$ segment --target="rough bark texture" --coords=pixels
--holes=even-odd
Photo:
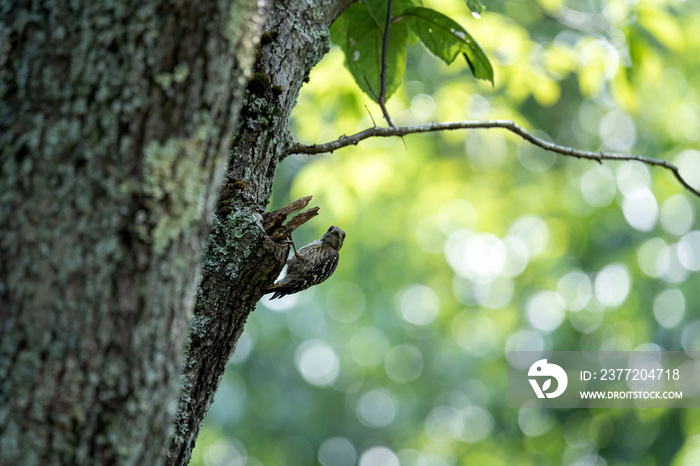
[[[237,131],[233,141],[227,181],[222,192],[213,229],[206,252],[187,354],[187,360],[175,437],[170,450],[169,465],[187,465],[202,424],[246,320],[265,290],[279,274],[286,260],[288,248],[274,243],[263,231],[261,219],[269,200],[275,170],[280,157],[288,144],[287,120],[302,84],[311,69],[328,50],[328,27],[353,0],[319,1],[293,0],[274,2],[262,39],[261,52],[248,88]]]
[[[152,0],[104,1],[0,1],[0,464],[157,465],[169,443],[181,388],[182,355],[207,226],[215,201],[246,81],[244,74],[251,68],[266,7],[264,1],[247,0],[177,1]],[[239,243],[245,248],[258,247],[245,229]]]

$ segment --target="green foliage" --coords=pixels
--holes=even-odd
[[[434,10],[416,6],[409,0],[394,1],[386,58],[386,98],[390,97],[398,88],[402,81],[406,64],[406,47],[420,38],[425,46],[448,64],[452,63],[457,55],[462,52],[475,78],[489,80],[493,85],[493,69],[483,50],[469,33],[460,25],[446,16]],[[341,17],[332,28],[332,40],[341,46],[346,56],[346,64],[357,84],[365,93],[376,101],[380,93],[382,64],[382,54],[387,7],[387,0],[363,0],[352,5]]]
[[[345,49],[348,68],[353,75],[360,88],[370,96],[378,96],[380,91],[380,79],[384,21],[386,14],[386,1],[377,0],[373,2],[365,1],[354,4],[347,11],[347,34]],[[404,23],[395,23],[390,30],[390,38],[387,51],[386,92],[387,97],[391,96],[401,83],[404,71],[406,59],[407,30]]]
[[[466,4],[469,9],[471,10],[473,14],[480,15],[486,9],[480,0],[466,0]]]
[[[422,8],[411,8],[404,11],[403,16],[407,21],[411,29],[428,49],[448,64],[452,63],[458,54],[463,54],[474,76],[479,79],[489,80],[493,85],[493,69],[487,57],[479,45],[468,32],[457,23],[446,16],[433,10]]]

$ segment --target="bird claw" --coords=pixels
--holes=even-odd
[[[291,245],[294,251],[295,256],[299,259],[301,259],[301,257],[298,253],[296,249],[295,245],[291,236],[291,234],[290,234],[287,240],[283,241],[282,244],[284,244]]]

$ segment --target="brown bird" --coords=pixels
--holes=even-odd
[[[266,293],[274,292],[272,299],[299,292],[324,281],[332,275],[338,264],[339,256],[338,252],[342,246],[346,235],[344,231],[336,226],[331,226],[320,240],[316,240],[301,248],[297,252],[293,242],[294,254],[287,262],[287,271],[284,278],[267,289]]]

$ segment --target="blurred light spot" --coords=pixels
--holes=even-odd
[[[466,276],[465,254],[466,242],[475,234],[469,231],[464,230],[454,232],[449,235],[445,244],[444,253],[445,258],[454,271],[462,276]]]
[[[518,423],[522,432],[527,436],[532,437],[540,436],[548,432],[554,426],[555,422],[546,410],[525,405],[518,410]]]
[[[399,459],[393,451],[385,447],[372,447],[364,452],[361,456],[359,461],[358,466],[400,466]]]
[[[476,301],[483,306],[492,309],[500,309],[510,304],[514,295],[515,288],[512,280],[508,278],[498,277],[493,281],[484,285],[480,285],[476,286]]]
[[[605,306],[614,308],[620,306],[626,298],[630,290],[631,284],[631,278],[628,270],[626,266],[620,263],[613,263],[603,268],[597,275],[594,282],[594,288],[596,297],[599,302]]]
[[[219,387],[217,394],[208,415],[212,421],[221,425],[226,425],[243,418],[249,400],[247,399],[248,389],[246,383],[240,375],[233,371],[227,372],[226,373],[222,382]]]
[[[683,294],[678,288],[674,288],[663,291],[656,296],[653,306],[653,312],[656,319],[659,324],[664,327],[669,328],[675,327],[683,318],[685,311],[685,299]]]
[[[475,119],[483,119],[487,118],[491,108],[490,102],[485,98],[478,94],[472,94],[468,99],[466,103],[466,112],[469,117]]]
[[[700,231],[694,230],[684,235],[680,240],[678,244],[677,254],[680,262],[687,270],[694,271],[700,271]]]
[[[274,450],[275,458],[280,465],[285,466],[302,466],[310,464],[313,462],[314,453],[313,448],[309,442],[303,437],[295,435],[286,437],[278,442]]]
[[[356,464],[357,454],[356,450],[352,443],[347,439],[343,437],[333,437],[324,441],[320,446],[318,452],[318,461],[323,466],[352,466]]]
[[[477,303],[476,297],[477,293],[476,289],[485,285],[479,285],[457,274],[454,274],[452,280],[452,287],[454,295],[460,303],[472,305]]]
[[[464,258],[469,271],[478,276],[491,278],[496,276],[500,272],[505,261],[505,249],[500,239],[494,235],[487,233],[474,235],[467,241]]]
[[[559,302],[557,294],[551,291],[541,291],[526,301],[525,312],[526,317],[532,326],[538,329],[549,333],[559,327],[565,318],[566,312]]]
[[[229,437],[225,440],[220,440],[208,445],[205,449],[203,456],[205,466],[245,466],[247,463],[247,453],[245,447],[241,442],[234,438]]]
[[[421,326],[426,325],[434,321],[438,314],[440,309],[440,301],[438,296],[430,287],[423,285],[415,284],[401,292],[399,300],[399,312],[403,319],[412,324]]]
[[[606,460],[595,453],[583,453],[579,450],[573,448],[566,451],[562,459],[563,464],[574,466],[607,466],[608,464]]]
[[[681,337],[681,341],[684,351],[689,352],[696,352],[700,351],[700,321],[697,320],[684,327]]]
[[[519,57],[518,49],[511,45],[503,45],[497,48],[494,55],[501,65],[505,67],[510,66],[517,62]],[[482,117],[478,117],[471,115],[474,118],[484,118]]]
[[[423,370],[423,356],[420,350],[413,346],[405,344],[394,347],[387,354],[385,360],[385,370],[390,379],[397,383],[407,383],[416,380],[421,374]]]
[[[442,204],[437,211],[437,218],[441,231],[445,234],[449,234],[456,230],[465,229],[469,229],[473,227],[476,221],[477,215],[477,211],[469,201],[459,198],[454,198]]]
[[[672,244],[669,248],[669,264],[662,277],[666,281],[674,283],[680,283],[686,280],[689,274],[689,270],[683,266],[680,260],[680,256],[683,252],[679,252],[679,244]]]
[[[544,338],[539,332],[532,330],[521,330],[509,336],[506,342],[506,352],[520,352],[526,351],[531,352],[538,352],[543,353],[546,348],[546,343]],[[520,369],[524,369],[529,368],[532,363],[531,358],[518,359],[515,353],[509,354],[509,364],[514,367]]]
[[[302,295],[298,294],[285,295],[281,298],[273,300],[270,299],[273,294],[268,294],[267,296],[261,299],[261,302],[266,308],[275,312],[285,312],[293,308],[301,301]],[[308,290],[312,292],[314,290]]]
[[[523,239],[517,236],[509,235],[503,241],[506,251],[506,259],[500,273],[504,277],[515,277],[520,275],[527,267],[530,255],[530,252],[527,245]]]
[[[661,277],[667,270],[670,259],[669,249],[666,243],[660,238],[653,238],[644,242],[637,251],[637,261],[642,272],[651,277],[656,278]]]
[[[469,353],[476,356],[484,356],[490,352],[494,352],[499,344],[493,323],[490,319],[484,316],[474,316],[470,311],[463,311],[455,316],[452,321],[451,328],[452,337],[457,344]]]
[[[357,320],[365,310],[365,295],[363,291],[357,284],[350,282],[343,282],[334,286],[327,294],[327,306],[331,316],[340,322],[347,323]]]
[[[356,332],[349,341],[350,350],[355,360],[360,364],[366,367],[372,367],[377,366],[383,362],[386,354],[390,346],[388,337],[379,328],[373,327],[366,327]]]
[[[584,67],[592,67],[604,66],[603,73],[600,79],[613,79],[619,66],[619,56],[617,51],[606,39],[593,39],[583,38],[577,45],[582,47],[581,54]],[[590,30],[596,27],[600,23],[601,19],[598,14],[575,10],[562,5],[560,13],[567,23],[581,30]],[[571,1],[570,5],[575,4]],[[576,5],[580,5],[579,1]]]
[[[244,331],[239,338],[236,344],[234,353],[233,354],[229,361],[230,364],[239,364],[247,360],[250,355],[252,351],[254,346],[253,341],[249,334]]]
[[[527,248],[530,258],[538,257],[543,252],[549,241],[549,230],[544,220],[539,217],[530,215],[525,215],[515,220],[509,230],[507,237],[512,237],[520,239]]]
[[[622,152],[629,151],[636,142],[637,138],[636,129],[632,119],[619,110],[614,109],[603,116],[600,121],[598,132],[604,146],[610,150]]]
[[[454,461],[439,454],[423,453],[414,449],[403,449],[396,453],[402,466],[454,466]]]
[[[557,155],[553,153],[529,144],[518,145],[517,152],[518,159],[521,165],[528,170],[534,172],[543,172],[551,168],[556,161]],[[535,134],[545,140],[550,140],[549,136],[542,134]]]
[[[415,230],[415,236],[418,246],[424,251],[429,253],[438,254],[442,252],[444,247],[445,237],[441,229],[438,215],[434,214],[422,218],[417,224]]]
[[[695,435],[687,439],[684,443],[678,455],[674,459],[674,464],[681,466],[695,466],[700,464],[700,434],[695,434]]]
[[[460,389],[456,389],[449,392],[449,405],[462,409],[474,405],[478,405],[482,406],[492,404],[494,398],[501,396],[496,394],[490,381],[483,381],[473,377],[471,378],[461,378]],[[502,346],[500,345],[498,358],[500,359],[501,355]]]
[[[694,220],[694,211],[692,205],[684,195],[680,194],[669,197],[663,203],[660,212],[660,218],[662,227],[669,233],[676,235],[682,235],[688,231],[692,227]]]
[[[556,291],[560,302],[567,310],[575,312],[580,311],[586,307],[590,300],[592,288],[590,280],[587,275],[580,271],[574,271],[568,273],[558,280]]]
[[[578,121],[584,130],[591,135],[598,135],[598,130],[600,126],[600,121],[603,115],[602,111],[599,109],[597,105],[590,100],[584,100],[579,107],[578,114]]]
[[[321,335],[325,335],[328,331],[327,320],[327,315],[325,311],[321,306],[312,305],[300,306],[293,312],[286,313],[287,326],[291,332],[301,340],[303,340]]]
[[[599,415],[594,415],[591,422],[589,432],[596,447],[600,449],[610,446],[616,439],[615,430],[616,432],[615,425],[611,417],[605,414],[601,414]]]
[[[700,152],[692,149],[687,149],[678,154],[675,159],[675,164],[679,169],[681,176],[692,186],[697,189],[700,188]]]
[[[359,420],[363,425],[374,428],[380,428],[385,427],[392,423],[396,417],[397,407],[397,403],[394,397],[388,390],[382,389],[376,389],[368,392],[361,396],[357,403],[356,408],[357,415]]]
[[[658,217],[658,205],[653,194],[648,188],[642,187],[631,190],[625,194],[622,203],[622,208],[624,216],[628,223],[634,228],[640,231],[650,231],[656,224]]]
[[[322,387],[331,385],[338,377],[340,369],[339,359],[332,347],[324,341],[319,339],[311,339],[302,343],[297,349],[295,355],[295,362],[298,370],[306,382],[316,386]]]
[[[465,231],[458,231],[449,235],[445,248],[445,256],[448,263],[457,273],[475,282],[483,284],[491,282],[501,271],[505,261],[505,247],[499,238],[491,234],[475,234]]]
[[[458,410],[450,406],[439,406],[430,411],[425,421],[425,432],[428,437],[434,441],[443,442],[458,439],[462,434],[464,427],[464,422],[463,417]]]
[[[429,95],[425,94],[418,94],[412,98],[410,105],[411,112],[419,119],[425,119],[429,118],[433,115],[435,108],[435,102],[433,98]]]
[[[562,426],[562,433],[565,441],[571,449],[578,450],[584,449],[591,446],[592,441],[590,437],[589,428],[591,418],[579,411],[568,416]],[[580,452],[574,452],[575,455],[580,455]],[[565,464],[570,464],[569,462],[565,462]]]
[[[679,105],[667,112],[666,127],[669,134],[674,140],[683,144],[687,144],[696,142],[700,135],[700,121],[695,109],[684,103]]]
[[[604,312],[597,312],[587,309],[586,309],[568,314],[568,320],[572,327],[578,331],[585,334],[589,334],[597,330],[603,321],[604,316]]]
[[[495,170],[501,168],[506,162],[508,152],[505,138],[493,136],[487,133],[469,132],[465,138],[466,152],[467,157],[471,164],[479,170]]]
[[[464,427],[459,440],[470,443],[477,442],[488,437],[493,429],[494,425],[494,420],[490,413],[484,409],[478,406],[471,406],[460,410],[463,417],[463,423]]]
[[[514,283],[510,278],[498,277],[489,283],[479,284],[458,275],[454,275],[452,280],[453,286],[453,292],[456,298],[462,303],[471,305],[476,304],[493,309],[500,309],[508,305],[512,301],[514,294]]]
[[[649,188],[651,180],[650,174],[646,166],[640,163],[631,163],[625,163],[620,165],[616,173],[616,178],[618,189],[625,195],[631,195],[640,188]]]
[[[585,202],[591,206],[596,207],[607,207],[613,200],[616,193],[615,179],[611,170],[606,166],[596,166],[582,175],[580,182],[580,189]]]

